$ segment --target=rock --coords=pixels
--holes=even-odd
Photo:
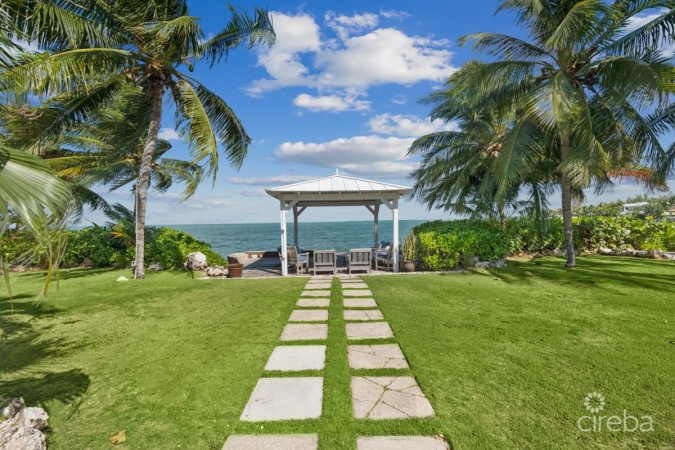
[[[48,414],[41,408],[34,407],[24,408],[24,403],[22,398],[15,398],[2,401],[4,406],[2,413],[8,419],[0,422],[0,449],[5,450],[46,450],[46,438],[42,431],[48,428]]]
[[[44,409],[36,407],[29,407],[24,409],[16,416],[16,420],[19,425],[28,428],[32,428],[44,431],[48,426],[48,421],[49,417]]]
[[[128,278],[124,277],[125,276],[121,276],[115,280],[118,282],[124,282],[128,281]]]
[[[243,264],[245,261],[247,257],[246,253],[239,252],[237,253],[233,253],[229,255],[228,256],[228,263],[233,264]]]
[[[498,260],[494,261],[481,261],[476,263],[475,266],[477,268],[500,268],[505,266],[505,260]]]
[[[564,251],[559,248],[555,248],[553,251],[553,254],[557,257],[562,257],[566,256],[566,255],[565,251]]]
[[[603,255],[611,255],[614,253],[613,250],[604,247],[597,250],[597,253]]]
[[[147,269],[149,271],[160,271],[165,270],[164,266],[163,266],[159,263],[153,263],[149,265]]]
[[[634,250],[634,256],[645,258],[646,258],[649,256],[649,252],[647,251],[636,250],[635,252]]]
[[[25,403],[23,398],[7,398],[0,401],[1,412],[5,419],[11,419],[17,414],[25,407]]]
[[[22,265],[15,265],[17,266],[12,266],[10,269],[11,272],[22,273],[27,271],[28,269],[26,266]]]
[[[214,266],[216,267],[211,267],[206,270],[206,275],[210,277],[221,277],[227,276],[228,273],[226,269],[221,266]]]
[[[208,267],[207,258],[203,253],[199,252],[193,252],[188,255],[187,261],[185,265],[188,270],[195,270],[199,271],[204,270]]]
[[[45,435],[40,430],[27,427],[19,427],[11,435],[8,440],[4,441],[0,438],[0,447],[4,450],[46,450],[47,448]]]

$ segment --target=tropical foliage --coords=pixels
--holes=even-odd
[[[63,267],[74,267],[121,268],[128,267],[134,257],[134,245],[119,236],[120,225],[111,223],[104,226],[93,226],[67,232],[68,244],[62,257]],[[147,239],[147,257],[150,262],[158,264],[165,268],[182,268],[190,252],[198,251],[205,254],[210,265],[227,265],[227,261],[212,249],[209,244],[200,241],[188,233],[165,227],[148,227],[146,231]],[[4,236],[3,241],[7,260],[13,264],[36,268],[46,268],[48,264],[46,255],[32,233],[20,232]]]
[[[157,142],[165,99],[174,102],[177,127],[181,136],[185,138],[192,152],[194,164],[203,165],[206,175],[216,176],[218,165],[218,145],[222,146],[227,158],[232,165],[239,168],[245,157],[250,139],[243,126],[228,104],[189,74],[197,62],[216,63],[239,45],[273,44],[274,34],[269,16],[265,10],[257,9],[253,18],[230,7],[231,18],[224,29],[207,40],[197,18],[190,16],[186,1],[152,1],[118,0],[114,2],[86,0],[77,3],[9,0],[0,6],[0,15],[15,31],[14,35],[39,44],[44,53],[20,54],[0,75],[0,87],[8,97],[20,102],[30,95],[66,98],[58,118],[50,128],[55,131],[60,127],[90,118],[97,109],[113,101],[129,83],[139,89],[147,109],[146,124],[140,123],[136,131],[142,135],[142,148],[135,185],[136,201],[136,278],[144,278],[145,247],[144,230],[147,196],[152,174],[153,158],[157,156]],[[138,146],[136,142],[129,148],[133,155],[138,154]]]
[[[675,15],[672,1],[591,1],[504,0],[498,10],[512,10],[519,24],[529,33],[529,40],[493,33],[479,33],[464,37],[462,41],[494,58],[492,62],[471,62],[452,76],[445,91],[430,98],[436,105],[432,116],[449,121],[457,121],[461,129],[459,133],[420,138],[411,148],[411,152],[423,155],[422,166],[416,174],[416,194],[432,207],[441,207],[465,214],[465,197],[474,200],[479,205],[512,203],[529,183],[531,199],[541,205],[553,185],[561,190],[563,225],[568,268],[575,265],[572,219],[572,199],[581,196],[582,189],[593,185],[599,190],[611,185],[615,178],[638,178],[653,188],[663,188],[665,177],[675,169],[675,145],[663,146],[659,140],[673,128],[675,121],[671,97],[675,89],[672,62],[659,49],[674,45]],[[631,32],[625,30],[636,15],[655,8],[667,8],[656,18]],[[484,126],[486,113],[490,123],[502,123],[502,127]],[[481,118],[477,128],[475,118]]]
[[[426,270],[446,270],[471,267],[478,261],[493,261],[502,259],[508,256],[551,252],[564,247],[564,238],[561,218],[552,218],[550,227],[543,231],[533,226],[530,220],[525,217],[509,218],[503,228],[493,221],[482,220],[438,221],[425,223],[414,228],[418,243],[419,259]],[[630,217],[600,217],[577,217],[573,219],[575,245],[578,250],[592,252],[602,248],[617,250],[633,249],[646,250],[675,251],[675,222],[660,222]]]

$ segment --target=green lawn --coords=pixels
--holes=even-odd
[[[673,448],[675,444],[675,264],[633,259],[586,257],[573,272],[561,269],[561,260],[550,258],[480,273],[366,278],[410,363],[411,369],[437,412],[436,419],[400,421],[355,421],[351,416],[349,376],[358,372],[348,370],[339,284],[334,280],[324,390],[324,407],[322,420],[263,424],[241,423],[238,419],[307,279],[196,281],[181,273],[153,273],[144,282],[115,283],[120,271],[65,271],[59,296],[36,306],[31,299],[41,282],[39,273],[13,276],[13,312],[6,297],[0,297],[0,397],[23,395],[28,403],[45,405],[51,417],[49,444],[52,449],[112,449],[107,439],[123,428],[129,440],[117,448],[159,449],[170,448],[219,449],[230,433],[319,433],[322,450],[353,449],[356,434],[443,434],[456,449],[499,448]],[[654,432],[580,432],[577,427],[578,417],[589,414],[582,403],[586,393],[600,391],[607,401],[602,415],[652,416]]]

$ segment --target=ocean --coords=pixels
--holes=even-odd
[[[222,224],[200,225],[168,225],[169,227],[188,232],[200,240],[211,244],[214,250],[223,256],[237,252],[259,250],[276,250],[280,244],[280,223],[259,223],[257,224]],[[352,221],[348,222],[299,222],[299,244],[301,249],[332,249],[343,251],[353,248],[371,247],[373,243],[373,221]],[[399,225],[399,235],[402,242],[413,227],[424,222],[419,220],[400,220]],[[392,240],[392,221],[379,221],[379,239],[387,241]],[[289,244],[293,244],[293,223],[288,222],[288,238]]]

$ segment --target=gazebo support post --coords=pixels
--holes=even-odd
[[[281,235],[281,266],[282,276],[288,276],[287,249],[287,237],[286,214],[286,203],[283,199],[280,202],[280,213]]]
[[[280,213],[281,235],[281,251],[280,255],[282,276],[288,276],[288,259],[287,250],[288,243],[286,214],[288,210],[293,209],[295,215],[296,209],[297,201],[288,201],[284,199],[280,199]],[[295,227],[296,232],[295,237],[297,246],[297,225]],[[303,207],[297,214],[299,216],[304,209]],[[295,223],[297,224],[297,218]]]
[[[372,208],[369,204],[364,206],[373,214],[374,218],[374,247],[378,249],[379,243],[379,214],[380,204],[376,203]]]
[[[299,247],[299,217],[304,211],[307,207],[306,206],[304,207],[298,208],[297,204],[293,206],[294,224],[294,244],[298,249]]]
[[[393,271],[397,273],[399,270],[399,226],[398,203],[398,198],[394,198],[392,203],[393,203],[392,213],[393,229],[393,243],[392,241],[393,250],[392,254],[393,260]]]
[[[296,248],[299,247],[299,235],[298,230],[299,232],[298,223],[298,218],[299,214],[298,213],[298,209],[297,205],[293,207],[294,227],[294,246],[295,244]]]

